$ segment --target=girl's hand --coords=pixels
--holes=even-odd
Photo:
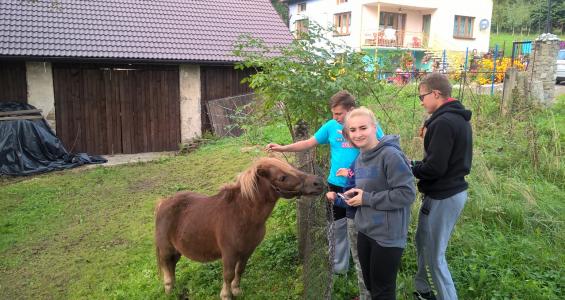
[[[349,190],[344,193],[349,199],[346,200],[346,203],[350,206],[354,206],[354,207],[362,205],[362,200],[363,190],[356,188],[354,188]]]
[[[331,191],[326,193],[326,197],[328,201],[328,202],[333,203],[335,201],[337,194],[335,192]]]

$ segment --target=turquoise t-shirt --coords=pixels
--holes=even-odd
[[[359,154],[359,150],[351,145],[343,136],[342,133],[343,125],[332,119],[324,124],[314,135],[314,137],[319,144],[330,144],[330,170],[328,178],[327,177],[328,182],[336,186],[345,187],[346,185],[347,178],[342,176],[336,176],[337,170],[341,168],[349,168],[358,155]],[[385,135],[381,128],[377,124],[377,130],[376,135],[378,139],[382,138]]]

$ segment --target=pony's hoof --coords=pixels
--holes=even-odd
[[[237,297],[241,295],[242,294],[242,290],[238,287],[232,287],[231,291],[232,291],[233,296]]]
[[[220,296],[221,300],[232,300],[232,294],[229,290],[227,291],[223,289],[220,294]]]
[[[168,295],[170,295],[173,289],[173,286],[171,285],[165,285],[165,293]]]

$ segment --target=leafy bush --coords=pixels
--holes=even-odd
[[[301,120],[305,121],[310,129],[317,128],[326,121],[329,110],[328,101],[333,94],[340,90],[347,90],[357,97],[366,96],[381,88],[381,84],[377,77],[375,72],[366,72],[365,53],[356,51],[347,46],[334,43],[326,37],[330,31],[321,27],[314,23],[310,23],[308,32],[299,39],[294,40],[289,46],[282,48],[269,48],[261,40],[248,36],[242,36],[236,46],[235,55],[243,58],[243,62],[237,65],[236,68],[254,68],[257,72],[244,80],[248,82],[251,88],[263,98],[263,109],[265,114],[271,114],[273,120],[284,120],[290,135],[294,134],[291,127]]]

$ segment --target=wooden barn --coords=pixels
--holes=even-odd
[[[270,46],[289,44],[293,37],[268,0],[249,1],[231,0],[195,0],[189,1],[167,0],[157,1],[111,0],[75,1],[67,0],[41,0],[33,1],[5,0],[0,2],[0,102],[11,101],[25,102],[41,109],[69,151],[102,154],[133,153],[176,150],[181,142],[201,135],[202,131],[210,128],[205,105],[209,100],[250,93],[250,89],[239,82],[250,73],[234,70],[233,65],[239,59],[232,54],[233,44],[242,33],[261,38]]]

